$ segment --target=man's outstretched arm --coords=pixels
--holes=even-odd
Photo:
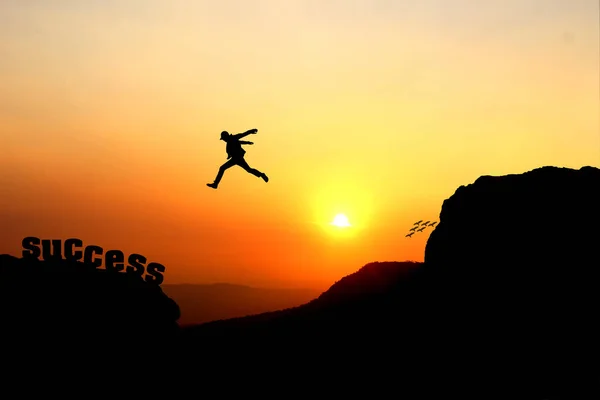
[[[239,141],[240,144],[244,144],[251,145],[253,144],[253,142],[247,141]]]
[[[256,134],[258,131],[258,129],[252,129],[245,132],[234,135],[238,138],[242,138],[248,135],[252,134]]]

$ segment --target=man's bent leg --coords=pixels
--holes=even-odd
[[[263,179],[266,182],[268,182],[268,178],[265,174],[261,172],[256,169],[250,167],[245,160],[245,159],[241,158],[243,159],[237,160],[237,164],[242,167],[245,171]]]
[[[213,183],[211,184],[207,184],[207,186],[211,187],[216,189],[222,178],[226,169],[233,167],[232,166],[236,165],[236,162],[232,159],[230,159],[222,165],[219,169],[216,177]]]

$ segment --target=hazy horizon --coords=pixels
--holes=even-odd
[[[142,255],[167,267],[164,284],[223,282],[258,287],[324,288],[372,261],[422,261],[427,234],[403,237],[415,220],[437,220],[443,200],[482,175],[520,173],[546,165],[577,168],[587,165],[600,167],[600,49],[599,6],[597,0],[413,1],[366,0],[357,2],[301,0],[220,1],[98,0],[27,1],[7,0],[0,3],[0,183],[0,252],[20,256],[22,238],[29,236],[51,239],[81,238],[85,243]],[[240,132],[257,128],[247,149],[247,162],[270,176],[268,184],[237,167],[226,172],[218,191],[206,187],[226,158],[220,131]],[[352,227],[341,229],[329,225],[338,212],[347,215]]]

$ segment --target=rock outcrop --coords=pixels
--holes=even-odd
[[[544,167],[521,174],[502,176],[482,176],[472,184],[460,187],[442,206],[438,225],[431,234],[426,246],[423,274],[426,284],[430,307],[438,322],[438,329],[453,327],[448,346],[459,344],[470,349],[469,353],[475,357],[478,348],[487,365],[506,365],[512,377],[517,376],[531,384],[536,379],[548,383],[559,384],[569,375],[583,377],[585,373],[584,363],[591,360],[589,355],[598,332],[595,321],[598,311],[598,272],[600,262],[600,168],[584,167],[579,170],[553,167]]]
[[[429,237],[425,251],[425,264],[428,274],[445,286],[457,285],[462,290],[451,297],[460,297],[462,293],[468,293],[470,303],[473,295],[500,302],[499,306],[505,308],[508,302],[516,302],[518,296],[523,296],[519,301],[553,301],[558,309],[578,298],[592,294],[591,286],[597,283],[597,270],[600,263],[600,168],[586,167],[577,170],[565,168],[543,167],[523,174],[502,176],[482,176],[472,184],[458,188],[454,195],[443,203],[438,224]]]
[[[68,262],[64,260],[42,261],[35,259],[18,258],[8,255],[0,255],[0,317],[2,324],[3,355],[15,351],[21,358],[26,351],[37,358],[49,350],[62,356],[79,354],[87,357],[93,354],[104,356],[140,352],[159,354],[171,345],[179,333],[178,319],[180,315],[178,305],[163,293],[160,286],[146,283],[139,277],[128,274],[111,272],[78,262]]]
[[[482,176],[472,184],[459,187],[455,193],[443,203],[438,224],[429,237],[425,251],[425,263],[441,268],[476,268],[485,265],[487,269],[493,266],[503,267],[520,265],[528,268],[541,267],[545,270],[555,267],[563,268],[570,264],[571,268],[588,269],[590,261],[599,266],[598,244],[600,221],[600,168],[584,167],[579,170],[553,167],[543,167],[523,174],[502,176]]]

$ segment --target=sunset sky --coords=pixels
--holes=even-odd
[[[429,230],[410,239],[403,237],[416,219],[437,220],[443,200],[481,175],[519,173],[545,165],[579,168],[585,165],[600,166],[599,2],[595,0],[254,0],[187,1],[179,0],[2,0],[0,8],[0,252],[20,256],[22,237],[35,236],[46,239],[77,237],[89,244],[141,254],[166,266],[165,283],[227,282],[263,286],[325,288],[371,261],[421,260]],[[255,127],[260,130],[246,147],[248,164],[268,174],[268,184],[236,167],[227,171],[217,191],[207,187],[226,158],[225,145],[218,137],[222,130],[238,133]],[[339,229],[330,224],[337,213],[345,214],[353,226]]]

